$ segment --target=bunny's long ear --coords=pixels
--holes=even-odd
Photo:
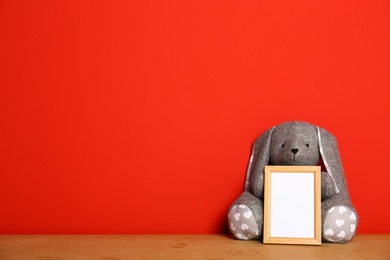
[[[247,170],[245,184],[245,191],[248,191],[250,188],[250,180],[256,176],[254,175],[262,174],[265,166],[268,162],[270,154],[270,149],[271,137],[275,127],[272,128],[263,133],[260,137],[257,138],[253,145],[252,152]]]
[[[344,173],[341,161],[338,147],[336,138],[330,133],[323,128],[317,127],[318,136],[320,153],[328,174],[332,177],[335,187],[336,193],[340,192],[339,188],[344,188],[345,185],[343,175],[344,177]]]

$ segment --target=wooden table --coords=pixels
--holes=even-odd
[[[238,241],[227,235],[0,235],[0,260],[57,260],[70,259],[74,260],[83,259],[115,260],[124,259],[225,259],[271,259],[275,260],[282,259],[381,259],[390,260],[390,234],[375,235],[363,234],[357,236],[350,242],[346,244],[328,244],[324,243],[320,246],[280,245],[263,244],[258,241]]]

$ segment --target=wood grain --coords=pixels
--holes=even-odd
[[[83,259],[115,260],[128,259],[236,259],[346,259],[390,259],[390,234],[379,234],[373,235],[363,234],[357,236],[347,244],[330,244],[324,243],[320,246],[294,245],[275,245],[263,244],[258,241],[238,241],[227,235],[0,235],[0,260],[6,260],[28,260],[61,260],[70,259],[74,260]]]

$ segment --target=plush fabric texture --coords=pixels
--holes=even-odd
[[[355,234],[358,223],[358,216],[351,202],[341,161],[336,138],[326,130],[306,122],[293,121],[283,123],[264,132],[254,143],[245,181],[245,190],[230,207],[228,221],[230,232],[238,239],[258,239],[262,237],[263,221],[264,168],[266,164],[275,165],[304,165],[311,166],[323,163],[326,169],[321,175],[321,196],[322,238],[323,242],[345,243],[352,239]],[[245,210],[250,210],[253,217],[251,220],[244,218],[234,218],[234,214],[243,214]],[[256,222],[257,230],[253,231],[256,227],[253,222]],[[239,229],[243,226],[245,230]]]
[[[348,208],[343,206],[332,207],[327,213],[325,221],[324,219],[323,235],[324,239],[331,242],[344,243],[348,241],[352,238],[355,233],[357,222],[357,218],[354,212]]]
[[[253,239],[259,237],[258,225],[255,220],[251,209],[245,205],[234,205],[230,211],[228,216],[230,224],[229,227],[230,232],[236,237],[243,240]]]

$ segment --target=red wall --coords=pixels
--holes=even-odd
[[[358,233],[389,233],[389,163],[390,11],[389,1],[224,1],[107,1],[20,1],[2,0],[0,7],[0,233],[213,233],[226,232],[226,215],[229,206],[241,192],[252,143],[258,135],[273,125],[290,120],[307,120],[330,130],[338,139],[352,199],[361,217]]]

